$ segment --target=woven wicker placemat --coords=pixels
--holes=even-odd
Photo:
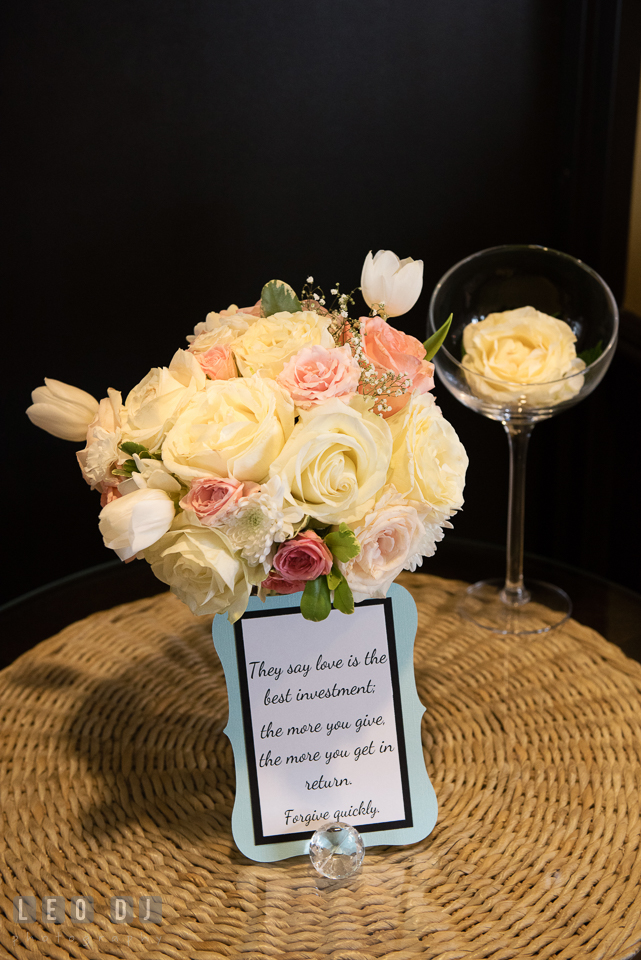
[[[417,574],[403,577],[419,608],[416,666],[418,692],[427,709],[422,728],[426,762],[439,802],[439,820],[431,836],[413,846],[369,849],[361,873],[345,882],[322,881],[304,856],[269,865],[251,863],[235,849],[229,828],[234,792],[233,755],[223,731],[228,713],[224,678],[212,644],[209,619],[197,619],[169,593],[121,606],[79,621],[20,658],[0,675],[2,844],[1,852],[0,950],[8,957],[148,958],[185,957],[204,960],[425,958],[431,960],[538,958],[620,960],[632,955],[641,940],[641,855],[639,810],[641,790],[641,667],[590,629],[573,622],[534,641],[495,637],[463,624],[454,611],[458,583]],[[42,923],[41,901],[48,896],[94,898],[94,922]],[[109,900],[116,895],[133,897],[135,918],[119,925],[110,919]],[[162,897],[162,922],[145,924],[138,916],[139,897]],[[14,897],[35,896],[38,919],[22,925],[14,920]]]

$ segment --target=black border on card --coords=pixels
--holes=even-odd
[[[257,769],[252,722],[243,631],[243,621],[249,619],[300,614],[300,606],[293,606],[269,610],[247,611],[234,625],[234,631],[239,680],[242,714],[255,845],[257,846],[294,840],[305,840],[312,837],[314,830],[304,830],[299,832],[264,836],[258,784]],[[413,827],[413,821],[401,696],[392,597],[369,599],[356,604],[356,608],[375,605],[384,605],[384,611],[397,740],[402,792],[405,815],[404,819],[372,824],[355,824],[356,828],[362,833]]]

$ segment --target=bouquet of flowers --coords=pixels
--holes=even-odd
[[[309,620],[324,620],[332,607],[351,614],[355,599],[384,596],[395,577],[433,554],[452,515],[462,506],[467,457],[458,437],[434,401],[432,357],[445,337],[445,327],[424,344],[389,325],[388,317],[402,315],[415,304],[422,286],[422,261],[400,260],[388,250],[366,257],[360,284],[371,314],[351,319],[353,296],[332,288],[330,303],[310,276],[299,298],[288,284],[276,279],[266,284],[256,305],[209,313],[166,367],[152,369],[124,400],[115,388],[100,403],[84,391],[51,379],[33,392],[28,415],[34,424],[61,438],[87,444],[76,454],[85,480],[100,493],[99,527],[105,542],[124,561],[143,557],[162,581],[197,614],[227,613],[232,623],[243,614],[253,587],[261,596],[302,592],[301,613]]]

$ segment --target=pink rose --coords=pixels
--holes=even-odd
[[[291,396],[294,403],[303,409],[308,409],[334,397],[347,398],[355,393],[358,388],[361,371],[348,346],[331,349],[315,345],[302,349],[288,361],[276,379],[280,386]]]
[[[180,506],[185,510],[190,510],[194,512],[204,526],[212,525],[222,518],[240,499],[244,494],[245,484],[233,478],[208,477],[194,480],[188,493],[180,500]]]
[[[200,354],[194,351],[196,358],[204,373],[213,380],[225,380],[238,377],[238,373],[229,345],[215,345]]]
[[[113,500],[120,498],[123,495],[119,492],[117,483],[112,484],[104,481],[99,484],[97,488],[100,492],[100,505],[102,509]]]
[[[372,363],[379,375],[389,371],[396,374],[403,374],[409,379],[408,392],[399,396],[384,397],[392,409],[383,413],[383,417],[388,417],[402,408],[408,402],[412,391],[422,395],[434,387],[434,364],[424,360],[425,348],[417,339],[394,328],[380,317],[361,318],[363,332],[362,345],[364,354]]]
[[[279,573],[273,571],[261,584],[261,590],[270,591],[283,595],[304,591],[306,585],[306,581],[292,581],[284,579]]]
[[[220,311],[220,316],[225,318],[236,315],[236,313],[260,317],[261,313],[261,300],[259,299],[253,307],[225,309]]]
[[[319,576],[330,573],[333,562],[332,554],[321,538],[313,530],[308,530],[281,544],[275,555],[273,563],[275,570],[285,581],[298,583],[313,580]]]

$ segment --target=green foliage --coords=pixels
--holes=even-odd
[[[262,311],[265,317],[269,317],[276,313],[283,311],[294,313],[302,311],[302,306],[296,294],[290,285],[280,280],[271,280],[263,287],[261,295],[261,303]]]
[[[308,581],[303,592],[301,600],[301,613],[304,618],[308,620],[318,622],[327,618],[331,610],[331,598],[326,576],[322,575],[312,581]]]
[[[331,572],[327,576],[327,580],[330,591],[335,590],[343,579],[344,579],[340,571],[334,563]]]
[[[594,347],[587,349],[578,355],[579,359],[583,360],[587,367],[600,357],[603,351],[603,347],[602,340],[599,340],[597,344]]]
[[[343,521],[338,528],[340,529],[329,534],[325,537],[325,543],[330,550],[335,559],[342,562],[346,562],[359,554],[361,549],[360,545],[353,532]]]
[[[435,355],[441,347],[450,328],[453,316],[451,313],[443,325],[427,340],[423,344],[426,351],[425,360],[430,361]]]
[[[111,471],[115,475],[130,478],[133,472],[139,472],[137,465],[133,459],[129,459],[122,464],[120,468]]]
[[[333,606],[340,612],[351,615],[354,611],[354,599],[350,588],[344,577],[341,577],[341,581],[334,590]]]
[[[135,454],[139,454],[148,453],[147,448],[140,444],[130,441],[124,441],[120,446],[123,451],[131,456]]]

